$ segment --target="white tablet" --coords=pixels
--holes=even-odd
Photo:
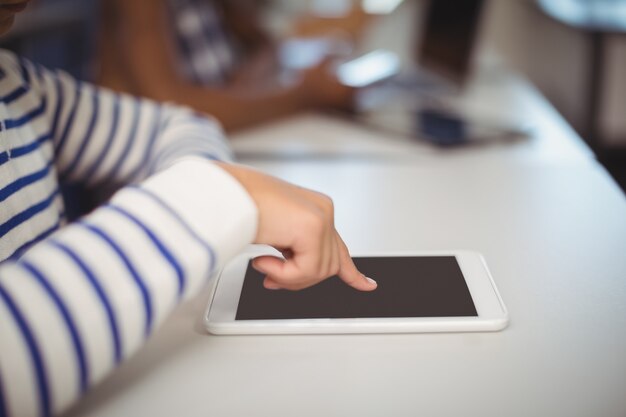
[[[214,334],[392,333],[498,331],[508,325],[508,313],[482,256],[471,251],[435,252],[353,256],[355,263],[361,272],[377,281],[379,287],[371,292],[360,292],[348,286],[337,277],[330,278],[312,287],[300,291],[268,290],[263,287],[263,275],[252,268],[249,260],[261,254],[276,253],[269,249],[254,248],[236,258],[223,269],[214,286],[204,320],[207,330]]]

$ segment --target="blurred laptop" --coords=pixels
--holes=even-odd
[[[485,0],[431,0],[427,5],[421,33],[416,33],[417,38],[415,52],[416,64],[424,71],[438,75],[460,87],[469,78],[477,39],[481,24],[481,17],[485,4]]]
[[[361,70],[352,68],[355,80],[358,74],[369,74],[371,88],[365,88],[359,95],[359,107],[356,116],[360,121],[383,130],[427,141],[440,146],[450,146],[499,142],[523,138],[528,135],[527,129],[519,126],[511,126],[497,120],[479,120],[463,111],[458,100],[471,76],[474,58],[483,15],[487,5],[486,0],[429,0],[416,8],[412,63],[410,70],[401,70],[400,60],[388,51],[374,51],[365,56],[378,56],[377,62],[370,58],[368,66],[363,65]],[[346,79],[347,84],[356,87],[365,87],[368,83],[350,84]],[[380,75],[378,80],[375,74],[377,70]]]

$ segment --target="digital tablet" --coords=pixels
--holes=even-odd
[[[482,256],[472,251],[430,252],[358,256],[352,257],[360,272],[377,281],[378,288],[371,292],[361,292],[350,287],[336,276],[301,291],[270,290],[263,288],[263,275],[251,267],[251,259],[262,254],[274,254],[273,250],[256,248],[237,257],[226,266],[215,282],[204,318],[205,327],[214,334],[394,333],[498,331],[508,325],[508,313]]]

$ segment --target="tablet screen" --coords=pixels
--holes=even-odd
[[[379,287],[373,292],[360,292],[348,286],[337,277],[332,277],[314,286],[300,291],[268,290],[263,287],[263,275],[248,265],[236,314],[235,320],[308,319],[323,318],[456,317],[478,315],[470,293],[455,256],[425,256],[423,257],[372,257],[354,258],[354,262],[361,272],[377,281]]]

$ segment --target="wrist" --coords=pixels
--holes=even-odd
[[[258,211],[257,204],[241,181],[226,168],[229,164],[211,161],[201,158],[189,157],[152,176],[142,183],[141,187],[151,192],[173,211],[208,244],[217,249],[218,262],[222,264],[236,254],[254,239],[258,226]]]

